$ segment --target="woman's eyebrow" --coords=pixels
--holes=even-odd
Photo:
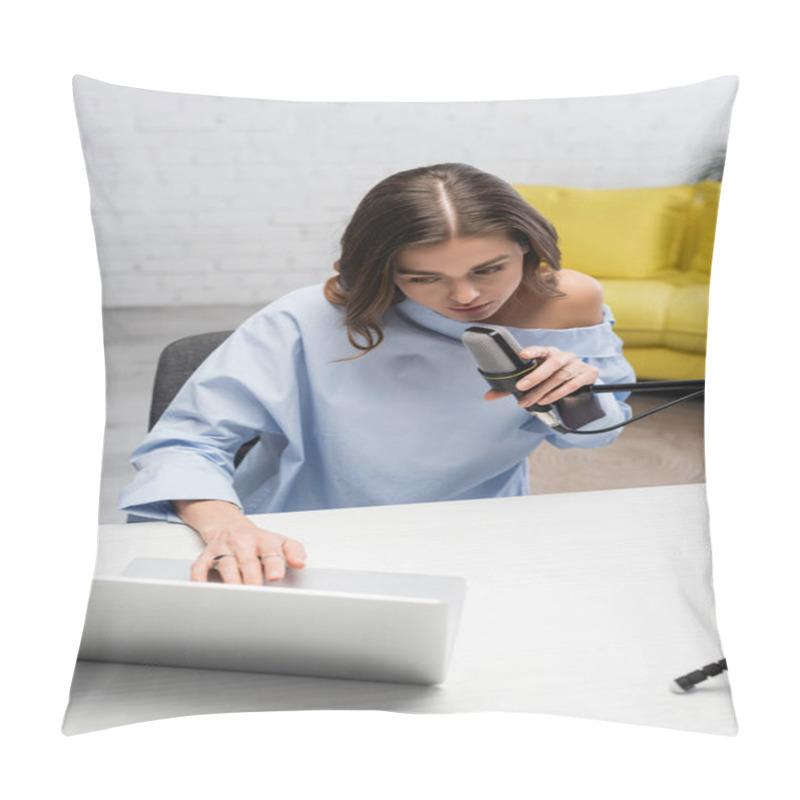
[[[415,270],[398,267],[395,272],[398,274],[423,275],[440,275],[444,273],[432,271]],[[511,258],[510,254],[506,254],[475,266],[469,270],[472,271],[494,265],[507,260]]]

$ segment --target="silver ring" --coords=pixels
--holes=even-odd
[[[219,563],[223,558],[228,557],[234,557],[233,554],[228,553],[224,553],[216,556],[212,558],[212,563],[210,569],[218,570]]]
[[[259,560],[263,561],[265,559],[272,557],[279,557],[285,561],[285,557],[283,552],[279,552],[275,551],[277,552],[272,552],[259,556]]]

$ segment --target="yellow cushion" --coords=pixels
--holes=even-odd
[[[721,186],[720,181],[704,181],[695,185],[695,194],[689,207],[690,219],[689,231],[684,244],[684,252],[681,259],[683,269],[690,275],[708,279],[710,275]]]
[[[708,285],[690,285],[677,288],[667,310],[664,339],[664,344],[671,349],[700,353],[704,353],[706,348],[709,289]]]
[[[584,272],[597,278],[653,278],[678,268],[681,254],[685,252],[685,240],[690,206],[697,190],[691,185],[637,189],[594,190],[559,187],[516,185],[518,193],[556,226],[562,255],[562,266]]]
[[[705,353],[709,289],[708,285],[656,280],[630,280],[608,279],[603,281],[604,299],[613,311],[616,322],[614,330],[622,338],[627,352],[627,347],[664,347],[686,352]]]
[[[625,349],[626,358],[633,368],[639,380],[690,380],[705,379],[705,354],[681,352],[664,348],[638,348],[634,347]]]
[[[669,282],[657,280],[647,281],[608,279],[603,281],[604,300],[611,307],[616,321],[613,329],[622,339],[626,347],[631,346],[645,347],[664,346],[664,336],[669,308],[676,291],[675,287]]]

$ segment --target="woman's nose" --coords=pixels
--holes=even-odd
[[[477,289],[470,282],[458,282],[453,285],[450,293],[450,297],[453,302],[465,306],[470,305],[479,295]]]

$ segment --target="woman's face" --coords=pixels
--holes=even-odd
[[[457,238],[440,244],[413,246],[401,251],[395,262],[395,281],[400,290],[412,300],[448,318],[461,321],[480,321],[495,315],[519,288],[523,275],[523,260],[526,248],[503,234],[470,238]]]

